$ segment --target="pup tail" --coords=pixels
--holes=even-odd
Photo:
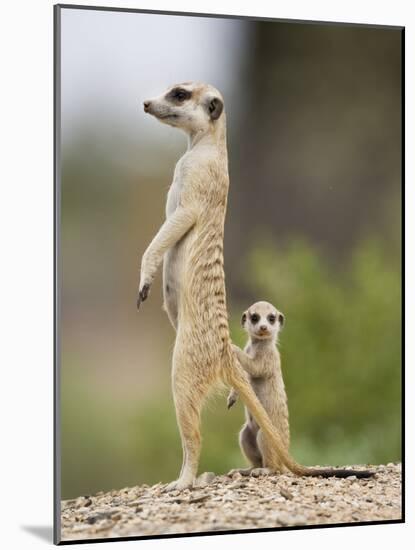
[[[225,363],[223,373],[224,381],[235,388],[260,427],[264,434],[272,444],[276,456],[291,472],[300,476],[325,477],[335,477],[344,478],[350,476],[355,476],[359,478],[365,478],[373,476],[375,473],[368,470],[332,469],[328,468],[320,469],[309,468],[299,464],[291,457],[282,440],[278,432],[272,423],[266,411],[253,390],[248,376],[240,364],[235,353],[229,348],[228,355],[228,359]],[[277,461],[274,466],[272,463],[271,467],[278,471]]]

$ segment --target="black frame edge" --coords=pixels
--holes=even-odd
[[[269,22],[275,22],[299,24],[311,24],[332,25],[358,27],[368,27],[381,29],[402,30],[405,26],[397,25],[388,25],[364,23],[354,23],[339,21],[330,21],[310,20],[275,18],[260,16],[234,15],[219,13],[215,13],[211,14],[202,12],[191,12],[163,10],[158,10],[135,8],[118,7],[68,4],[55,4],[63,9],[79,9],[97,11],[105,11],[131,13],[152,14],[176,16],[201,17],[212,18],[230,19],[247,20]]]
[[[153,535],[133,536],[86,539],[63,540],[58,543],[60,545],[68,545],[94,543],[127,541],[150,540],[193,537],[199,537],[221,535],[244,534],[252,534],[268,532],[291,531],[347,527],[351,527],[379,525],[400,524],[405,522],[401,519],[396,520],[384,520],[363,522],[345,523],[322,524],[312,525],[292,526],[269,528],[259,528],[215,531],[180,533]]]
[[[53,332],[54,336],[53,351],[53,386],[54,390],[53,403],[53,476],[54,480],[53,489],[54,512],[53,517],[53,544],[58,545],[61,541],[61,449],[60,426],[60,337],[59,333],[60,321],[60,292],[59,278],[60,274],[59,265],[60,215],[60,154],[61,142],[60,138],[61,128],[60,106],[61,100],[61,11],[60,5],[53,5],[53,12],[53,143],[53,278]]]
[[[405,106],[405,26],[401,31],[401,134],[401,267],[402,271],[401,278],[401,318],[402,322],[401,327],[401,338],[402,344],[401,363],[401,444],[402,490],[401,498],[402,520],[405,524],[406,505],[405,480],[406,479],[405,458],[406,449],[405,444],[405,362],[406,358],[405,349],[406,334],[405,329],[405,316],[406,312],[405,305],[405,146],[406,142],[405,133],[405,115],[406,111]]]

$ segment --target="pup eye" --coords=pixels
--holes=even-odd
[[[259,321],[260,318],[259,315],[254,313],[250,317],[252,323],[255,324]]]
[[[272,324],[274,324],[276,320],[276,316],[274,314],[270,314],[268,317],[268,321]]]
[[[182,102],[183,101],[186,99],[187,95],[185,92],[180,91],[176,93],[175,96],[176,99]]]

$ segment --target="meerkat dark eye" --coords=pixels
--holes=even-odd
[[[270,314],[268,317],[268,322],[269,320],[270,324],[274,324],[276,320],[276,316],[274,314]]]
[[[260,318],[258,314],[254,313],[255,314],[250,315],[250,319],[253,324],[256,324],[258,322]]]
[[[180,88],[176,88],[172,90],[171,91],[167,97],[172,100],[176,102],[182,103],[186,100],[190,99],[191,95],[191,92],[187,90]]]

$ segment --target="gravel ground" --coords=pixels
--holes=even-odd
[[[165,534],[281,527],[317,524],[328,524],[401,519],[401,464],[389,464],[379,466],[351,466],[356,469],[368,468],[377,472],[373,478],[359,480],[354,475],[345,479],[300,477],[292,475],[256,475],[244,477],[238,472],[230,476],[206,473],[198,478],[198,486],[191,490],[163,493],[164,483],[151,486],[144,485],[63,501],[61,518],[62,540],[134,536],[147,536]]]

